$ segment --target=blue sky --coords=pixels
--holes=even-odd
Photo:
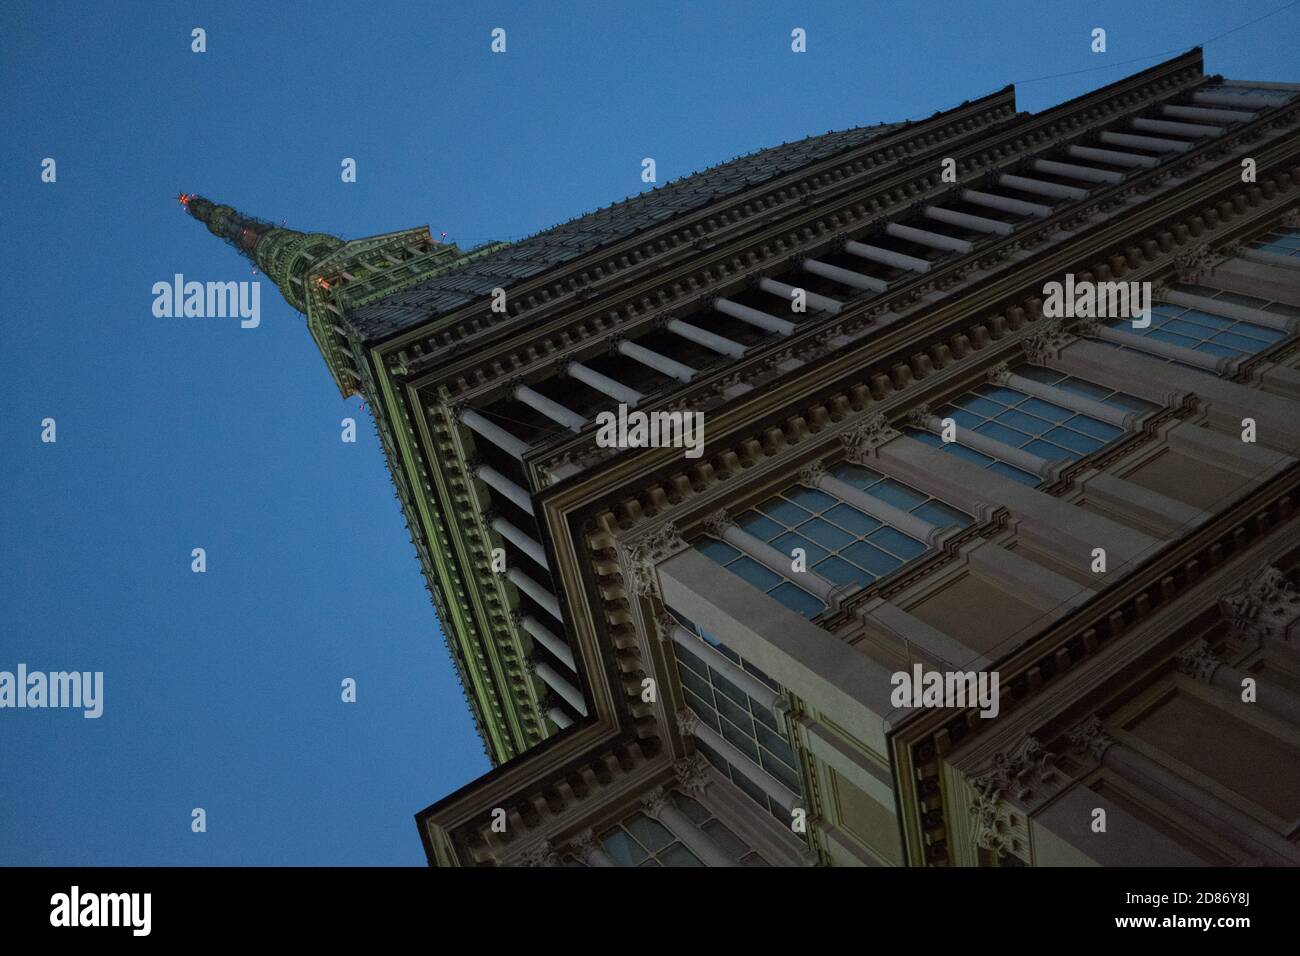
[[[91,721],[72,711],[0,710],[0,864],[423,864],[413,813],[489,769],[441,637],[373,430],[357,399],[341,401],[299,317],[264,281],[261,327],[241,330],[237,319],[154,318],[151,287],[178,272],[196,281],[253,279],[250,266],[177,208],[175,194],[187,189],[277,222],[351,238],[425,224],[463,245],[520,237],[641,190],[641,158],[655,157],[661,182],[755,149],[831,129],[925,116],[1022,79],[1020,109],[1041,110],[1283,7],[1286,1],[837,3],[607,2],[587,4],[6,3],[0,15],[0,58],[6,118],[0,161],[0,211],[8,236],[1,361],[9,389],[0,421],[0,669],[104,671],[104,716]],[[1300,4],[1206,46],[1207,71],[1245,79],[1300,81]],[[338,440],[343,416],[361,421],[356,445]],[[808,54],[790,53],[792,28],[808,30]],[[489,53],[492,28],[507,30],[507,54]],[[1089,51],[1092,28],[1107,29],[1108,53]],[[358,680],[358,703],[340,702],[342,678]],[[190,572],[193,547],[207,549],[208,573]],[[207,53],[190,52],[190,30],[207,29]],[[57,444],[39,441],[43,418],[57,419]],[[357,183],[340,182],[342,158],[357,160]],[[44,157],[57,159],[57,183],[39,181]],[[208,832],[191,833],[192,808],[207,810]]]

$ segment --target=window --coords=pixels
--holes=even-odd
[[[927,545],[832,495],[797,483],[733,519],[740,528],[786,555],[793,555],[796,548],[804,550],[808,568],[834,584],[866,586],[925,552]],[[837,478],[939,527],[966,526],[971,517],[902,483],[865,468],[843,463],[831,472]],[[781,576],[721,540],[707,538],[695,543],[699,550],[804,616],[814,617],[824,609],[823,602],[797,585],[798,571]]]
[[[688,795],[675,791],[671,795],[675,806],[686,816],[718,846],[740,864],[747,866],[769,866],[770,864],[758,853],[749,849],[748,845],[720,820],[714,817],[708,809]]]
[[[704,865],[674,834],[656,820],[641,812],[636,812],[619,824],[601,834],[599,838],[602,849],[616,865],[629,867],[643,866],[698,867]]]
[[[1053,369],[1027,364],[1014,368],[1015,373],[1029,379],[1111,405],[1124,410],[1145,413],[1155,410],[1160,407],[1156,404],[1087,380],[1074,377]]]
[[[785,729],[772,712],[706,663],[702,657],[674,642],[680,680],[688,705],[696,715],[768,774],[798,796],[803,792],[799,764],[792,749]],[[694,628],[687,628],[693,630],[712,646],[779,694],[782,690],[774,681],[711,638]],[[784,808],[780,816],[788,818],[788,808]],[[768,807],[766,797],[761,803]]]
[[[1300,258],[1300,229],[1279,227],[1265,233],[1249,243],[1252,248],[1282,256]]]
[[[1159,302],[1152,307],[1151,324],[1146,328],[1132,328],[1128,320],[1111,320],[1107,324],[1134,334],[1177,345],[1215,356],[1234,358],[1253,354],[1267,348],[1286,337],[1284,332],[1265,328],[1244,321],[1211,314],[1200,310]]]

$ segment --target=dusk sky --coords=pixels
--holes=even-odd
[[[10,237],[2,320],[9,396],[0,426],[5,481],[0,497],[0,669],[103,671],[103,716],[88,720],[75,710],[0,710],[0,865],[424,864],[413,814],[488,770],[366,410],[340,398],[300,317],[246,261],[181,211],[174,198],[183,189],[296,228],[353,238],[425,224],[463,246],[522,237],[642,190],[641,159],[654,157],[661,183],[757,149],[833,129],[925,117],[1017,81],[1018,108],[1036,112],[1205,42],[1206,71],[1239,79],[1300,81],[1300,5],[1279,0],[1184,0],[1175,6],[1125,2],[847,3],[663,2],[78,4],[18,1],[0,9],[6,135],[0,153],[0,212]],[[246,329],[234,318],[155,317],[151,287],[177,273],[196,281],[262,280],[260,327]],[[358,442],[340,442],[342,418],[358,418]],[[507,53],[489,52],[493,28],[507,30]],[[793,28],[807,30],[808,53],[790,52]],[[207,549],[207,573],[191,573],[193,548]],[[357,680],[357,703],[340,701],[340,681]],[[1090,51],[1093,28],[1107,30],[1107,53]],[[207,52],[190,52],[193,28],[206,29]],[[342,159],[356,159],[357,182],[340,181]],[[40,441],[44,418],[57,420],[57,443]],[[191,832],[191,810],[206,810],[207,833]],[[44,158],[57,161],[57,182],[40,181]]]

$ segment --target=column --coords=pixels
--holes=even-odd
[[[708,867],[732,867],[738,865],[738,861],[733,860],[702,830],[689,818],[677,808],[661,786],[648,793],[640,803],[645,813],[658,821],[675,836],[697,857]]]
[[[978,232],[1001,235],[1009,235],[1015,228],[1010,224],[1002,221],[946,209],[941,207],[928,205],[922,208],[925,216],[934,220]]]
[[[1018,374],[1003,363],[989,371],[989,383],[1003,385],[1128,431],[1134,430],[1146,413],[1131,411],[1089,398],[1073,391],[1049,385]]]
[[[1104,183],[1117,183],[1122,181],[1124,174],[1108,170],[1103,170],[1080,165],[1046,160],[1037,159],[1030,162],[1030,168],[1040,172],[1089,182]]]
[[[488,465],[479,465],[475,470],[475,475],[491,488],[501,494],[530,515],[534,514],[530,496],[527,491]]]
[[[758,285],[762,290],[782,297],[788,303],[792,303],[798,293],[802,293],[806,306],[815,311],[824,311],[833,314],[838,314],[842,306],[841,302],[795,286],[765,277],[759,280]]]
[[[1080,328],[1084,334],[1117,345],[1145,352],[1198,368],[1217,376],[1232,374],[1241,363],[1239,358],[1214,355],[1139,334],[1120,327],[1116,327],[1093,321]]]
[[[553,595],[545,588],[517,568],[510,568],[506,574],[507,579],[513,583],[522,591],[551,614],[558,622],[563,620],[558,603]]]
[[[965,189],[960,194],[963,200],[972,204],[981,205],[1001,211],[1013,214],[1044,218],[1052,214],[1052,209],[1048,206],[977,190]]]
[[[857,289],[878,292],[888,291],[888,283],[880,279],[813,259],[803,259],[800,266],[807,272],[839,283]]]
[[[1253,120],[1257,116],[1254,112],[1232,109],[1222,109],[1176,105],[1165,105],[1160,108],[1163,115],[1181,119],[1199,120],[1229,124]]]
[[[534,617],[530,615],[525,614],[518,616],[518,623],[533,639],[563,663],[573,674],[577,673],[576,662],[572,652],[565,641],[553,633]]]
[[[1161,296],[1168,303],[1246,322],[1269,329],[1291,333],[1300,329],[1300,320],[1294,317],[1272,313],[1251,307],[1180,291],[1176,289],[1166,289]]]
[[[473,408],[465,407],[459,411],[459,420],[476,433],[494,444],[514,457],[522,460],[529,447],[528,442],[515,436],[485,417]]]
[[[1161,543],[1158,539],[1065,502],[1019,482],[899,434],[884,423],[883,417],[872,416],[861,426],[843,436],[849,459],[913,485],[974,515],[986,517],[1004,506],[1019,520],[1020,532],[1051,553],[1058,554],[1071,566],[1088,567],[1093,547],[1105,547],[1116,567],[1152,554]]]
[[[837,478],[825,471],[821,463],[817,462],[805,468],[799,475],[801,483],[813,489],[823,491],[931,547],[938,547],[939,536],[950,529],[938,527],[881,499],[875,497]]]
[[[1175,666],[1178,671],[1200,681],[1225,690],[1236,701],[1244,704],[1241,698],[1245,680],[1249,678],[1255,681],[1258,707],[1300,728],[1300,698],[1280,686],[1245,673],[1225,663],[1214,654],[1206,642],[1198,639],[1182,651],[1175,659]]]
[[[1233,108],[1238,107],[1245,107],[1251,110],[1265,110],[1277,104],[1275,100],[1258,96],[1225,94],[1211,89],[1194,92],[1191,98],[1194,103]],[[1257,114],[1250,112],[1237,114],[1253,119]]]
[[[1101,142],[1147,150],[1160,153],[1173,153],[1184,152],[1192,148],[1192,143],[1156,137],[1107,131],[1098,134],[1098,138]]]
[[[1021,191],[1059,199],[1081,200],[1088,196],[1088,190],[1078,187],[1064,185],[1011,174],[999,174],[997,181],[1000,185]]]
[[[769,774],[690,710],[683,710],[678,713],[679,729],[684,736],[694,736],[722,757],[747,779],[770,797],[783,809],[791,810],[801,805],[801,797]]]
[[[566,371],[569,376],[586,384],[619,402],[632,406],[639,404],[644,396],[638,391],[622,384],[613,379],[578,362],[571,362],[566,365]]]
[[[1260,858],[1261,862],[1273,865],[1300,865],[1300,849],[1254,819],[1211,793],[1200,788],[1148,757],[1114,740],[1108,733],[1098,717],[1094,715],[1069,734],[1070,743],[1079,752],[1093,757],[1104,767],[1150,791],[1213,832],[1220,833],[1244,851]]]
[[[989,456],[1006,462],[1018,468],[1046,479],[1054,478],[1054,463],[1033,454],[1012,446],[972,429],[957,427],[958,443]],[[928,407],[922,406],[909,413],[909,424],[938,435],[942,435],[943,429],[942,419],[928,412]]]
[[[929,271],[931,265],[927,260],[907,255],[860,242],[850,240],[845,242],[844,249],[847,253],[872,261],[913,272],[923,273]]]
[[[1066,151],[1069,156],[1076,158],[1095,161],[1130,168],[1149,168],[1159,164],[1159,160],[1154,157],[1107,149],[1072,145],[1067,147]]]
[[[559,706],[552,706],[547,710],[546,715],[561,731],[573,725],[573,721]]]
[[[613,867],[617,865],[605,852],[595,839],[591,830],[586,830],[574,836],[569,844],[575,856],[589,866],[598,867]]]
[[[617,352],[670,377],[689,384],[695,374],[695,370],[683,364],[637,344],[626,340],[619,340],[616,346]]]
[[[557,694],[581,716],[587,716],[588,711],[581,692],[557,670],[547,662],[534,660],[530,662],[539,678],[553,691]]]
[[[575,432],[582,431],[587,419],[562,405],[550,399],[526,385],[519,385],[513,391],[513,397],[559,424]]]
[[[708,533],[728,543],[781,576],[795,579],[798,585],[831,605],[837,598],[837,591],[841,596],[847,589],[836,585],[810,570],[795,573],[792,568],[793,556],[785,554],[740,528],[725,511],[718,511],[705,522]]]
[[[765,331],[785,336],[790,335],[797,327],[793,322],[777,318],[759,310],[719,297],[712,302],[714,309]]]
[[[1201,400],[1212,424],[1230,434],[1240,434],[1243,418],[1253,418],[1259,426],[1259,443],[1275,449],[1290,451],[1300,447],[1300,404],[1282,397],[1171,363],[1161,362],[1135,351],[1125,351],[1084,339],[1072,339],[1057,348],[1041,350],[1042,364],[1165,405],[1181,402],[1191,394]]]
[[[1222,127],[1203,124],[1197,124],[1167,120],[1163,120],[1140,117],[1131,118],[1129,125],[1134,129],[1144,132],[1164,133],[1179,136],[1194,138],[1205,136],[1221,136],[1225,131]]]
[[[699,658],[752,698],[779,719],[784,709],[784,702],[781,695],[746,671],[707,642],[670,619],[662,623],[663,630],[671,640]]]
[[[746,351],[745,346],[724,337],[676,319],[671,319],[664,325],[665,329],[715,352],[735,358],[743,357]]]
[[[544,549],[541,544],[529,536],[504,518],[498,516],[491,519],[491,527],[509,542],[517,547],[526,554],[541,567],[549,569]]]
[[[972,242],[897,223],[890,222],[885,225],[885,233],[893,237],[914,242],[940,250],[964,253],[972,251],[974,247]]]

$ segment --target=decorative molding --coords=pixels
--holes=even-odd
[[[587,829],[575,834],[569,842],[569,846],[575,855],[584,862],[588,862],[595,853],[603,851],[599,844],[595,839],[592,829]]]
[[[860,424],[840,434],[840,438],[846,450],[846,459],[866,465],[879,447],[900,436],[900,432],[891,426],[883,413],[878,412],[869,416]]]
[[[1224,252],[1215,250],[1212,243],[1205,242],[1173,257],[1173,261],[1176,274],[1180,281],[1195,282],[1210,273],[1228,257]]]
[[[1175,669],[1180,673],[1188,675],[1201,682],[1209,683],[1214,673],[1223,663],[1213,652],[1205,640],[1199,638],[1180,652],[1175,659]]]
[[[616,541],[616,548],[626,581],[634,593],[644,597],[658,594],[658,585],[656,567],[658,563],[689,548],[687,543],[682,539],[673,523],[669,522],[655,529],[642,538],[629,545]]]
[[[688,709],[684,709],[677,712],[676,716],[678,729],[683,737],[689,736],[693,737],[700,722],[696,714]]]
[[[801,469],[798,474],[798,478],[799,482],[806,486],[814,489],[818,487],[821,479],[827,476],[827,472],[822,461],[818,460],[808,464]]]
[[[1012,373],[1008,363],[1004,361],[998,364],[989,370],[987,378],[991,384],[1002,385],[1007,385],[1010,379]]]
[[[932,416],[928,403],[921,403],[908,410],[906,417],[907,423],[913,427],[922,430],[929,430],[929,423]]]
[[[544,839],[530,845],[522,851],[517,859],[517,865],[529,867],[552,866],[560,866],[560,856],[553,850],[549,841]]]
[[[1300,594],[1279,569],[1266,564],[1247,576],[1237,588],[1221,596],[1219,604],[1221,611],[1239,634],[1256,638],[1269,638],[1288,641],[1300,618]]]
[[[1046,366],[1058,357],[1062,350],[1077,340],[1076,336],[1065,331],[1063,324],[1058,320],[1051,320],[1043,328],[1022,339],[1022,348],[1027,358],[1032,364]]]
[[[1081,753],[1092,757],[1100,762],[1106,752],[1115,742],[1106,730],[1099,717],[1093,715],[1068,733],[1068,739],[1072,747]]]
[[[659,786],[645,793],[640,800],[640,805],[646,814],[654,818],[659,818],[663,811],[672,805],[663,787]]]
[[[712,764],[701,754],[697,752],[689,756],[675,762],[673,768],[677,778],[679,788],[692,796],[700,797],[712,782],[711,771]]]
[[[734,524],[734,522],[725,508],[715,511],[702,520],[702,528],[709,534],[720,539],[723,537],[726,529]]]

